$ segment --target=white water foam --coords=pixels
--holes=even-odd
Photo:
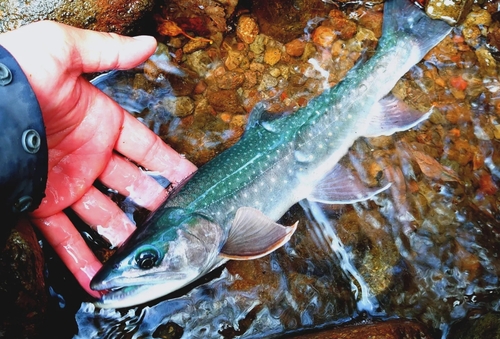
[[[314,229],[318,232],[324,233],[318,237],[329,239],[329,245],[334,254],[336,255],[339,261],[339,266],[350,280],[353,293],[356,300],[356,304],[358,312],[366,312],[373,316],[382,316],[386,313],[381,311],[378,301],[371,291],[364,279],[351,261],[350,256],[334,229],[331,221],[327,217],[320,207],[318,203],[306,200],[304,200],[299,203],[304,210],[309,220],[316,222],[320,227]]]

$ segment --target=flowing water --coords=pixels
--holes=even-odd
[[[233,261],[176,294],[145,305],[123,310],[101,310],[84,301],[76,314],[77,338],[251,338],[276,337],[365,318],[398,318],[417,319],[435,332],[437,337],[446,338],[454,323],[463,319],[500,311],[500,241],[499,186],[500,182],[500,84],[494,52],[481,31],[496,26],[493,20],[488,25],[480,24],[458,28],[398,83],[393,92],[424,111],[433,105],[434,112],[430,119],[415,129],[389,137],[362,138],[356,142],[342,161],[369,183],[384,175],[393,185],[370,201],[332,206],[303,202],[293,207],[280,221],[287,225],[299,220],[298,231],[283,248],[261,259],[237,262]],[[167,47],[155,57],[166,71],[154,77],[144,68],[102,76],[97,85],[188,158],[200,164],[233,143],[242,133],[241,121],[248,119],[245,112],[207,112],[203,105],[210,93],[189,95],[195,112],[187,116],[176,115],[171,103],[176,103],[176,89],[168,75],[175,71],[180,78],[187,69],[177,67]],[[362,39],[354,38],[341,42],[348,52],[336,55],[334,46],[328,55],[332,61],[317,53],[317,61],[289,67],[287,78],[282,67],[273,91],[266,86],[263,95],[271,106],[278,97],[282,103],[292,96],[282,96],[286,90],[300,97],[307,87],[310,95],[341,77],[362,53],[371,50],[373,35],[358,26]],[[211,59],[207,64],[207,85],[223,61]],[[285,87],[297,76],[308,79],[308,72],[316,74],[307,80],[296,81],[295,87]],[[484,8],[476,7],[475,16],[486,15]],[[305,27],[307,37],[320,20],[316,20],[310,28]],[[477,36],[463,31],[472,28],[480,30]],[[242,97],[252,93],[247,90],[234,90]],[[121,207],[135,208],[125,201]],[[369,9],[363,7],[346,15]],[[321,75],[327,67],[327,79]]]

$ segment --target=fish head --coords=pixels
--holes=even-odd
[[[164,208],[158,217],[154,216],[142,227],[137,229],[129,238],[105,264],[93,278],[90,285],[92,289],[103,292],[101,299],[96,302],[97,306],[105,308],[114,308],[127,307],[147,302],[168,294],[190,283],[214,268],[217,262],[223,235],[222,228],[206,216],[196,213],[189,213],[179,208]]]

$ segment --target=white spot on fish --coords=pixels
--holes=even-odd
[[[303,162],[303,163],[312,161],[314,159],[314,155],[310,153],[303,152],[303,151],[298,150],[294,152],[294,158],[299,162]]]
[[[274,133],[277,131],[275,126],[273,126],[270,122],[264,121],[262,121],[261,124],[262,127],[267,131]]]

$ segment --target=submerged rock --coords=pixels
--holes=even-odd
[[[432,339],[433,337],[426,328],[419,323],[407,320],[391,320],[386,322],[365,324],[360,324],[349,326],[313,333],[291,337],[297,339],[356,339],[360,338],[383,339]]]
[[[44,262],[42,251],[35,234],[30,224],[25,220],[18,224],[11,234],[6,245],[0,253],[0,336],[7,338],[42,338],[44,325],[48,300],[48,295],[43,274]]]
[[[464,20],[466,16],[474,2],[473,0],[456,0],[452,1],[438,0],[427,0],[425,8],[427,14],[432,18],[447,21],[450,25],[454,25]]]
[[[484,315],[472,315],[468,318],[461,321],[453,325],[448,338],[463,339],[481,339],[485,338],[492,339],[500,339],[500,314],[491,312]]]

